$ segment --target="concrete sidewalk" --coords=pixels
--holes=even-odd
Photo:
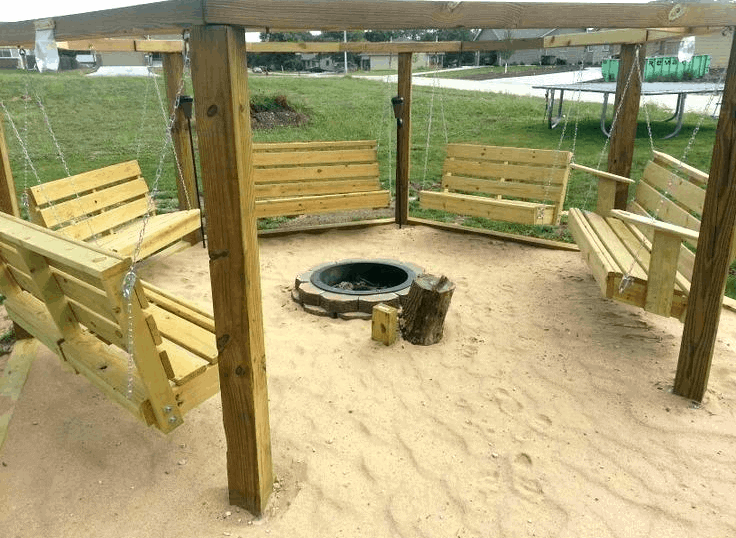
[[[546,91],[542,89],[533,89],[534,85],[568,84],[596,80],[602,78],[601,68],[592,67],[579,71],[572,71],[532,76],[523,76],[479,81],[479,80],[450,79],[428,76],[424,74],[414,75],[411,82],[416,86],[434,86],[440,88],[447,88],[472,91],[497,93],[544,98]],[[714,108],[720,100],[719,96],[712,98],[708,95],[691,95],[687,97],[685,108],[686,112],[704,113],[709,102],[708,114],[714,114]],[[568,105],[572,101],[603,103],[603,95],[589,92],[576,93],[566,92],[565,100]],[[657,105],[674,111],[676,104],[677,96],[648,96],[643,99],[643,104]],[[390,75],[377,77],[367,76],[355,77],[392,83],[397,83],[398,75]]]

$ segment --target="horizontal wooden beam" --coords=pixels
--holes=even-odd
[[[179,40],[174,40],[114,39],[91,39],[87,40],[61,41],[56,43],[59,49],[72,50],[79,51],[84,50],[88,50],[96,52],[134,52],[157,53],[174,53],[183,51],[183,41]]]
[[[202,0],[168,0],[168,1],[52,18],[55,24],[55,36],[58,41],[66,41],[121,36],[130,36],[137,37],[153,34],[180,34],[183,30],[198,24],[204,24]],[[32,48],[35,41],[34,21],[0,23],[0,46],[22,46]]]
[[[449,223],[441,222],[420,218],[408,217],[408,225],[422,225],[458,233],[479,235],[501,240],[513,242],[527,245],[542,248],[575,252],[579,252],[578,246],[572,243],[567,243],[539,238],[514,234],[479,228],[476,228]]]
[[[54,18],[56,39],[62,41],[107,37],[178,33],[197,24],[222,24],[251,28],[335,30],[430,28],[496,28],[505,29],[572,27],[619,28],[669,28],[714,27],[736,25],[736,6],[731,4],[667,3],[628,4],[568,3],[452,2],[429,0],[355,0],[348,2],[341,0],[171,0],[155,3]],[[34,21],[0,23],[0,46],[26,45],[34,42]]]
[[[719,31],[723,28],[702,27],[704,28],[642,29],[638,28],[629,29],[604,30],[595,32],[585,33],[562,34],[545,37],[543,48],[590,46],[608,44],[632,44],[654,42],[685,37],[689,35],[700,35]]]
[[[725,4],[665,3],[631,4],[564,3],[452,2],[407,0],[355,0],[348,2],[337,0],[204,0],[204,14],[208,23],[223,24],[234,24],[251,27],[265,26],[275,28],[312,28],[316,30],[433,28],[545,28],[568,27],[625,28],[720,26],[736,24],[736,7]]]

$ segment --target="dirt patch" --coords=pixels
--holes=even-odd
[[[269,129],[288,126],[296,127],[301,126],[307,123],[309,118],[306,114],[298,112],[288,103],[286,97],[282,95],[267,98],[261,102],[251,102],[251,125],[252,129]]]

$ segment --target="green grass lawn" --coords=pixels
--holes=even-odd
[[[20,130],[27,128],[28,150],[42,182],[64,177],[64,170],[37,105],[23,96],[36,92],[42,97],[51,124],[72,174],[136,158],[149,182],[155,178],[164,139],[164,123],[152,80],[137,78],[87,78],[76,72],[42,75],[0,71],[0,94]],[[543,120],[544,103],[542,99],[415,86],[412,107],[411,183],[427,189],[439,185],[446,141],[552,149],[572,150],[574,123],[571,118],[566,137],[560,141],[561,129],[549,130]],[[255,141],[286,141],[378,139],[382,184],[393,189],[395,169],[395,123],[389,99],[396,93],[395,85],[349,77],[262,77],[250,79],[250,90],[255,100],[284,94],[291,105],[311,118],[307,125],[254,132]],[[574,161],[596,168],[605,140],[599,128],[600,104],[580,104],[578,113],[580,117]],[[653,122],[655,148],[680,158],[700,116],[687,113],[681,135],[671,140],[660,139],[672,129],[671,123]],[[594,208],[596,198],[596,182],[580,172],[572,172],[565,207]],[[708,171],[714,141],[716,121],[707,117],[689,153],[687,163]],[[467,224],[514,233],[570,241],[566,227],[533,227],[471,219]],[[6,137],[19,195],[24,187],[35,184],[37,180],[24,161],[22,151],[6,120]],[[641,114],[631,177],[638,180],[651,154],[643,110]],[[165,155],[160,187],[162,198],[176,199],[174,164],[170,149]],[[411,215],[452,221],[452,215],[420,210],[413,201],[410,208]],[[650,109],[653,119],[664,119],[669,115],[665,110]],[[161,76],[155,81],[166,95]],[[566,111],[571,114],[572,97]]]

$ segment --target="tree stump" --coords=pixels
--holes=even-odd
[[[446,276],[439,277],[429,274],[424,274],[419,276],[413,281],[400,318],[400,326],[402,337],[413,344],[424,345],[431,345],[441,340],[443,335],[444,321],[456,285],[448,280]]]

